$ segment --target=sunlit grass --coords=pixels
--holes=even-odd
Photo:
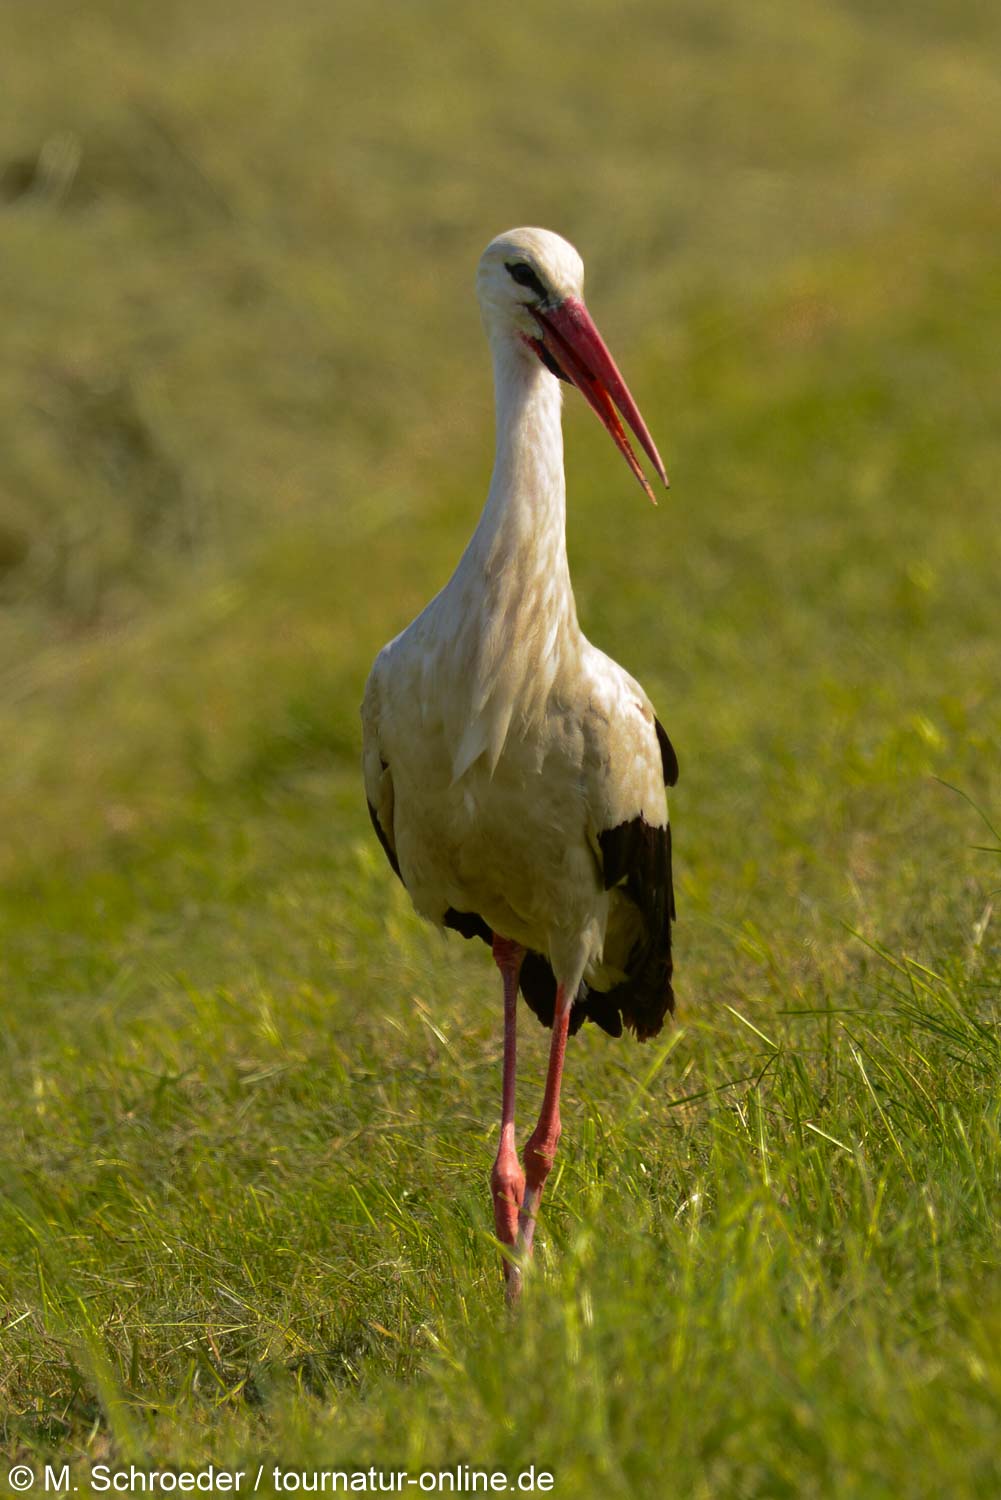
[[[1001,733],[998,690],[999,204],[994,182],[997,22],[984,8],[628,5],[612,31],[604,6],[465,12],[445,0],[417,8],[109,4],[5,9],[0,46],[18,60],[3,98],[4,359],[0,382],[0,730],[6,750],[0,809],[0,1060],[0,1434],[14,1456],[89,1461],[236,1464],[549,1467],[561,1495],[988,1496],[1000,1487],[998,846]],[[590,303],[666,455],[673,490],[654,514],[579,401],[567,403],[571,559],[584,628],[646,683],[677,745],[678,1027],[643,1048],[582,1032],[568,1060],[562,1145],[521,1317],[505,1317],[486,1189],[499,1101],[500,997],[488,956],[421,925],[372,841],[359,786],[357,706],[371,656],[447,578],[478,512],[492,445],[488,371],[470,285],[476,254],[498,229],[535,220],[567,233],[586,255]],[[548,1037],[525,1013],[518,1110],[524,1128],[538,1108]]]

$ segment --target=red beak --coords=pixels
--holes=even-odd
[[[668,477],[649,431],[611,355],[582,300],[568,296],[555,308],[535,307],[531,309],[540,327],[541,339],[529,339],[543,363],[575,385],[595,411],[651,500],[656,503],[655,497],[619,419],[621,413],[644,449],[664,485],[668,487]]]

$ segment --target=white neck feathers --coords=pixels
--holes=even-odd
[[[483,754],[492,774],[510,730],[534,722],[544,711],[563,647],[579,635],[565,549],[565,488],[559,383],[513,337],[493,340],[497,434],[495,462],[489,492],[478,526],[440,602],[448,615],[445,635],[450,641],[450,702],[458,722],[451,726],[454,782]]]

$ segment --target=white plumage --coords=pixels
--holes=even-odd
[[[492,482],[479,523],[450,581],[409,627],[379,652],[368,682],[363,707],[365,787],[377,830],[418,911],[434,922],[515,945],[531,959],[520,978],[530,1003],[547,1020],[549,990],[559,1029],[590,1013],[614,1033],[624,1020],[642,1036],[657,1030],[670,1005],[670,848],[664,783],[677,773],[673,753],[640,684],[585,638],[578,624],[566,553],[560,376],[581,388],[640,477],[609,397],[616,401],[664,478],[657,451],[582,303],[583,266],[572,245],[545,230],[516,230],[494,239],[479,263],[478,290],[494,364],[497,442]],[[575,996],[582,1014],[570,1019]]]

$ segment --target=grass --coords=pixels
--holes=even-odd
[[[0,827],[0,1128],[0,1436],[13,1461],[68,1463],[83,1494],[91,1462],[229,1466],[548,1468],[564,1496],[988,1496],[1001,1486],[997,850],[1000,800],[996,491],[1001,430],[997,20],[979,5],[627,4],[614,26],[597,4],[470,12],[447,0],[412,8],[171,2],[154,8],[54,3],[0,15],[0,47],[17,62],[1,98],[4,364],[0,370]],[[486,1191],[499,1102],[499,987],[484,953],[426,930],[407,906],[369,832],[359,783],[357,702],[373,652],[442,584],[472,527],[488,477],[492,408],[470,277],[486,238],[513,222],[544,222],[575,239],[590,266],[589,300],[669,462],[672,496],[652,514],[581,402],[567,404],[571,558],[582,622],[651,691],[683,760],[672,808],[678,872],[679,1026],[646,1048],[583,1032],[569,1058],[562,1147],[521,1318],[505,1319]],[[540,1096],[548,1037],[525,1015],[518,1116],[526,1127]]]

